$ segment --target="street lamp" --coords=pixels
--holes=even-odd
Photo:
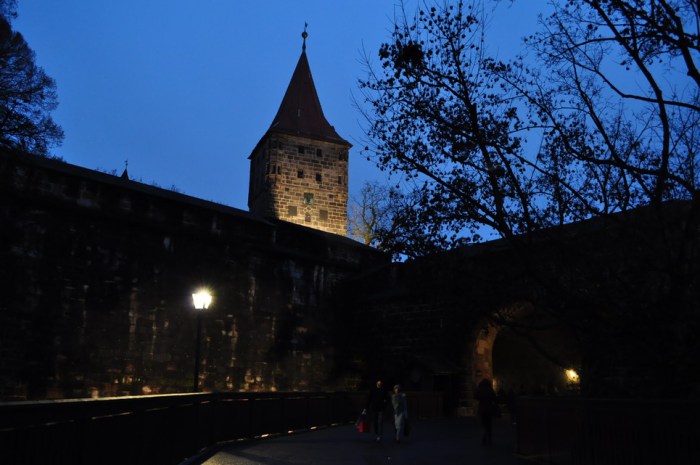
[[[193,391],[198,393],[199,377],[200,356],[201,334],[201,323],[203,311],[207,309],[211,303],[213,297],[205,290],[201,290],[192,295],[194,305],[197,315],[197,332],[195,352],[195,363],[193,385]]]

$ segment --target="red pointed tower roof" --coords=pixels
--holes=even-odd
[[[352,145],[338,135],[336,131],[325,118],[315,87],[304,47],[281,104],[268,132],[277,132],[307,137],[350,146]]]

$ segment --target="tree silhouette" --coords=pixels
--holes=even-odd
[[[15,1],[4,1],[0,7],[0,147],[17,149],[41,155],[48,155],[50,147],[59,145],[63,138],[63,130],[53,121],[50,114],[57,106],[56,84],[35,62],[35,54],[29,47],[21,34],[13,30],[10,21],[15,15]]]
[[[391,39],[380,47],[378,67],[367,61],[368,77],[359,83],[365,99],[367,154],[385,169],[413,183],[414,222],[399,223],[400,230],[387,245],[396,253],[412,253],[417,241],[425,249],[442,250],[479,240],[485,228],[504,239],[533,281],[538,309],[573,330],[584,350],[598,355],[588,359],[588,373],[595,371],[618,342],[629,371],[659,392],[665,389],[689,390],[700,384],[686,354],[700,355],[692,334],[698,329],[697,302],[698,225],[699,221],[700,76],[698,72],[700,11],[692,0],[654,0],[646,2],[612,0],[552,1],[550,11],[526,42],[528,56],[505,62],[488,55],[483,2],[422,2],[414,15],[404,14],[395,20]],[[547,268],[542,259],[546,253],[555,255],[560,264],[556,269]],[[585,235],[586,228],[570,226],[586,219],[598,233]],[[674,381],[660,379],[654,371],[667,373],[671,363]],[[666,341],[663,352],[649,349],[655,340]],[[539,247],[545,237],[548,244],[557,244],[559,252]],[[608,375],[618,369],[614,361],[606,368]],[[683,204],[668,207],[672,200]]]

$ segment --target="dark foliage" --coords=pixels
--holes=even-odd
[[[15,14],[15,2],[5,0],[0,6],[0,147],[19,149],[37,154],[48,155],[50,147],[59,145],[63,138],[63,130],[53,121],[50,114],[57,106],[56,84],[35,62],[35,55],[19,32],[13,31],[10,20]]]

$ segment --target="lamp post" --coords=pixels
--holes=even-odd
[[[206,291],[202,290],[192,294],[194,306],[197,314],[197,329],[195,353],[195,363],[193,385],[193,391],[198,392],[199,379],[200,357],[201,333],[201,326],[202,314],[204,310],[208,309],[212,299],[212,296]]]

